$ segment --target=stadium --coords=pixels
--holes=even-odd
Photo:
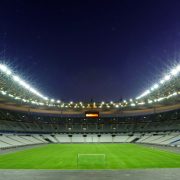
[[[180,27],[180,0],[159,0],[118,0],[106,1],[98,0],[76,1],[72,0],[66,1],[60,0],[0,0],[0,7],[0,180],[135,180],[180,180],[180,174]]]
[[[1,85],[0,94],[0,134],[0,169],[21,169],[30,176],[32,172],[27,170],[33,170],[37,173],[41,170],[47,170],[47,174],[55,174],[54,170],[69,170],[73,174],[83,170],[97,170],[101,173],[109,172],[101,170],[122,170],[120,175],[113,172],[113,176],[121,177],[125,177],[130,170],[130,176],[139,179],[133,173],[143,169],[150,169],[150,180],[152,176],[156,176],[156,171],[151,171],[157,169],[170,168],[168,176],[175,180],[180,167],[180,154],[179,154],[180,140],[180,64],[175,65],[171,68],[167,69],[166,74],[155,84],[150,87],[144,92],[139,94],[137,97],[127,100],[104,102],[64,102],[60,100],[50,98],[46,96],[33,87],[21,77],[14,70],[4,63],[0,63],[0,81]],[[65,178],[62,171],[60,175]],[[90,174],[95,171],[88,171]],[[165,172],[160,171],[161,175]]]

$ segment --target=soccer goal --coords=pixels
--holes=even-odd
[[[78,168],[89,169],[98,169],[105,168],[106,164],[106,155],[104,154],[78,154],[77,157],[77,166]]]

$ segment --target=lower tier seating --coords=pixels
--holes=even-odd
[[[30,134],[32,135],[26,134],[9,134],[5,133],[0,135],[0,149],[3,149],[15,147],[30,145],[42,144],[51,143],[138,143],[163,145],[180,147],[180,132],[165,132],[167,133],[160,132],[157,134],[158,133],[154,133],[150,132],[152,133],[147,133],[143,134],[139,133],[131,134]]]

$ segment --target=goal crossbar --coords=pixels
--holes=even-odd
[[[78,157],[82,155],[83,156],[104,156],[105,158],[105,154],[83,154],[79,153],[78,156]]]

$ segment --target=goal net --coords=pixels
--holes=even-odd
[[[77,157],[77,166],[78,168],[89,169],[95,169],[100,168],[98,169],[105,168],[106,164],[106,155],[104,154],[78,154]]]

